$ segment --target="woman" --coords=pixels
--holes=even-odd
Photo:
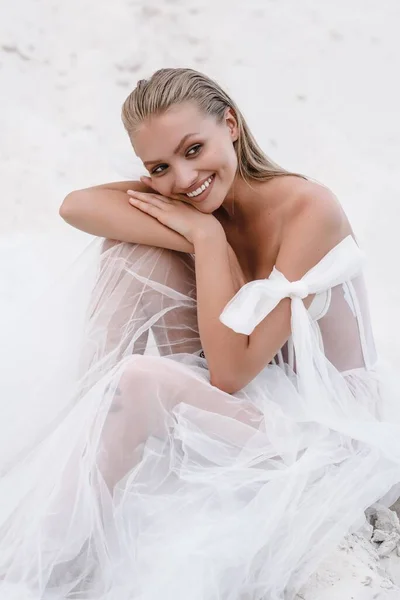
[[[213,80],[190,69],[164,69],[139,83],[123,104],[122,119],[135,151],[150,174],[141,181],[109,184],[69,193],[61,208],[61,216],[75,227],[104,238],[95,283],[82,271],[67,302],[69,319],[76,329],[47,327],[50,342],[41,338],[40,348],[63,346],[63,358],[80,346],[80,361],[53,360],[40,381],[41,401],[46,397],[46,414],[14,448],[4,469],[2,489],[7,501],[1,513],[1,598],[24,598],[224,600],[293,599],[327,553],[365,521],[364,510],[378,500],[388,505],[400,496],[400,415],[397,382],[377,364],[362,270],[363,256],[344,212],[330,190],[273,164],[256,144],[238,108]],[[82,327],[82,307],[93,284],[86,327]]]

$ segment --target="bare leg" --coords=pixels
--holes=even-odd
[[[115,386],[116,390],[102,434],[102,456],[99,464],[102,474],[110,488],[132,469],[140,458],[137,448],[151,436],[166,440],[169,430],[176,425],[174,410],[180,403],[219,415],[233,419],[249,427],[236,428],[233,422],[230,426],[234,432],[235,442],[242,445],[259,430],[262,415],[245,396],[239,398],[225,393],[210,385],[206,371],[197,373],[179,362],[159,357],[147,356],[135,356],[128,360]],[[206,435],[209,421],[206,419],[200,426]],[[226,420],[221,423],[225,435],[228,422]],[[217,421],[213,418],[212,427],[216,426]],[[201,418],[202,413],[197,413],[197,418]]]
[[[115,354],[115,364],[124,356],[131,354],[143,354],[146,349],[150,328],[156,341],[158,352],[163,355],[181,352],[196,352],[200,347],[197,323],[195,288],[194,261],[191,255],[162,249],[107,240],[104,243],[96,285],[93,291],[89,315],[88,334],[88,343],[97,348],[96,359],[110,353]]]
[[[105,240],[101,254],[97,277],[90,303],[81,367],[81,389],[83,394],[106,373],[117,366],[125,358],[134,354],[148,353],[165,356],[182,352],[193,353],[201,349],[197,323],[194,268],[192,255],[141,245]]]
[[[102,433],[101,472],[111,487],[136,464],[135,451],[150,435],[163,438],[173,423],[172,410],[181,402],[236,419],[249,424],[260,418],[253,408],[211,386],[205,369],[198,375],[174,361],[161,358],[179,353],[193,354],[201,349],[197,321],[194,261],[192,256],[172,251],[106,240],[104,245],[99,274],[93,297],[89,329],[99,348],[94,363],[96,369],[104,358],[109,368],[121,364],[121,369],[112,381],[108,389],[110,408]]]

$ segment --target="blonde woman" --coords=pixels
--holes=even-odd
[[[149,173],[141,180],[106,184],[70,193],[61,205],[61,216],[73,226],[105,239],[95,244],[100,250],[92,291],[74,387],[53,400],[63,406],[46,429],[42,427],[38,439],[21,445],[22,453],[5,471],[3,487],[9,501],[2,510],[0,552],[4,595],[24,591],[29,597],[119,600],[217,600],[294,599],[318,565],[349,531],[355,531],[365,523],[364,510],[379,501],[389,505],[400,495],[400,429],[399,386],[395,377],[378,365],[370,321],[363,271],[364,256],[338,200],[327,188],[274,164],[258,146],[237,106],[215,81],[191,69],[162,69],[139,83],[123,104],[122,119],[134,150]]]

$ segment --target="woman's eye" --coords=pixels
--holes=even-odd
[[[193,146],[188,150],[186,156],[192,156],[198,153],[200,150],[202,146],[202,144],[197,144]]]
[[[150,171],[151,176],[152,175],[159,175],[163,173],[168,167],[168,165],[166,164],[161,164],[159,165],[158,165]],[[191,147],[190,147],[186,154],[186,156],[194,156],[198,154],[202,147],[202,144],[197,144]]]
[[[152,176],[154,174],[156,175],[162,173],[167,167],[167,165],[163,164],[164,165],[159,165],[153,169],[151,171]]]

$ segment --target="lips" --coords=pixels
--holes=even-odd
[[[185,194],[189,197],[194,197],[198,195],[204,191],[208,186],[211,183],[213,175],[206,177],[206,179],[200,184],[196,184],[190,187],[187,193]]]
[[[195,203],[197,203],[201,202],[207,198],[214,184],[215,178],[215,174],[211,175],[212,179],[208,187],[201,193],[197,196],[193,197],[188,197],[186,196],[187,199]]]

